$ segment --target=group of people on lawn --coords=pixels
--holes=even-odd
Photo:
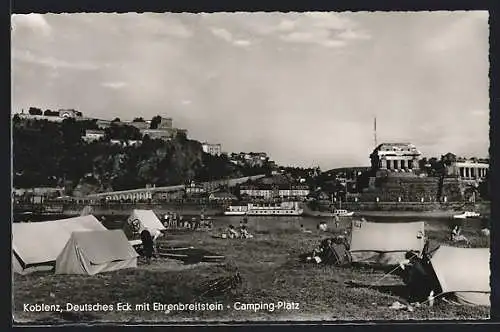
[[[233,225],[229,225],[225,232],[223,232],[221,237],[223,238],[238,239],[244,239],[253,238],[253,235],[249,233],[247,226],[248,222],[248,221],[247,217],[244,217],[242,221],[241,221],[238,229],[236,229]]]

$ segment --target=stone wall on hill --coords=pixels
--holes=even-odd
[[[411,177],[405,176],[385,176],[374,178],[371,180],[372,185],[361,195],[359,200],[363,202],[374,202],[378,198],[380,202],[413,202],[429,202],[438,202],[443,201],[445,196],[448,202],[463,200],[463,186],[459,179],[455,178],[421,177],[415,176]]]

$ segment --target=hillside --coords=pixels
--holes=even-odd
[[[257,174],[263,169],[244,168],[230,163],[225,155],[218,157],[204,153],[200,142],[188,139],[185,135],[179,134],[170,141],[154,140],[144,137],[142,144],[135,146],[123,146],[110,143],[110,139],[137,139],[136,128],[124,126],[106,131],[106,136],[101,140],[89,143],[82,140],[86,129],[97,129],[96,121],[77,121],[67,119],[60,123],[51,122],[44,120],[26,120],[13,117],[13,162],[14,176],[13,183],[15,188],[26,188],[48,186],[66,186],[68,194],[73,194],[74,189],[78,187],[78,193],[82,194],[112,190],[124,190],[143,187],[149,184],[164,186],[180,184],[190,181],[206,181],[220,179],[226,177],[236,177]]]

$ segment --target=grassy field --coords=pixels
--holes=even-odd
[[[319,266],[299,262],[298,256],[313,249],[321,239],[331,234],[320,233],[304,234],[295,229],[285,229],[278,232],[262,231],[254,233],[255,238],[244,240],[227,240],[217,239],[205,232],[182,232],[167,235],[163,241],[170,246],[188,245],[225,255],[227,260],[222,263],[203,263],[186,265],[174,260],[158,258],[150,266],[140,262],[138,268],[105,273],[94,276],[64,275],[42,272],[25,276],[15,275],[13,284],[14,300],[14,317],[19,322],[45,323],[50,322],[124,322],[137,323],[142,322],[251,321],[311,321],[360,320],[485,319],[489,318],[489,308],[452,305],[438,301],[433,307],[418,307],[413,311],[389,309],[394,300],[405,304],[405,287],[397,276],[389,275],[382,279],[383,271],[358,267]],[[150,311],[70,312],[24,312],[24,304],[60,304],[64,310],[66,303],[83,304],[115,304],[119,302],[137,304],[158,302],[163,303],[223,303],[223,311]],[[238,270],[243,280],[242,285],[231,292],[218,296],[200,296],[197,290],[202,282],[219,277],[231,275]],[[278,301],[298,303],[298,309],[266,311],[234,310],[233,303],[277,303]],[[434,242],[446,242],[447,232],[444,226],[428,225],[427,233]],[[465,226],[463,232],[478,247],[489,246],[488,239],[480,236],[478,231]],[[379,282],[377,286],[349,286],[346,281],[354,281],[358,284],[373,284]]]

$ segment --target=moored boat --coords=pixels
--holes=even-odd
[[[461,214],[453,215],[453,219],[462,219],[471,218],[480,217],[480,213],[472,211],[466,211]]]
[[[350,217],[354,215],[354,212],[350,211],[352,212],[346,211],[348,210],[336,209],[338,210],[334,210],[333,213],[334,217],[338,216],[339,217]]]

